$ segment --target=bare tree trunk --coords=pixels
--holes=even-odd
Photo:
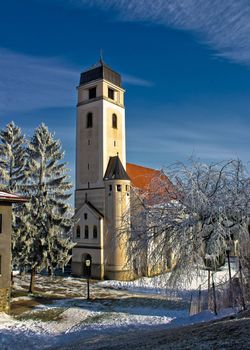
[[[34,266],[31,270],[31,275],[30,284],[29,291],[30,293],[34,293],[35,281],[36,268]]]
[[[52,275],[52,270],[50,266],[49,265],[47,272],[48,270],[48,276],[51,277]]]

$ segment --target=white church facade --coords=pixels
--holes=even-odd
[[[86,275],[86,260],[91,262],[91,277],[101,279],[105,278],[122,280],[132,278],[132,271],[127,260],[125,245],[129,237],[130,225],[130,179],[126,171],[125,117],[124,96],[124,90],[121,84],[121,76],[110,68],[101,59],[96,65],[81,74],[80,83],[78,90],[76,137],[76,180],[75,203],[76,210],[75,219],[74,238],[75,246],[72,253],[72,273],[76,275]]]
[[[135,210],[134,203],[139,203],[139,207],[146,197],[152,206],[151,195],[157,193],[161,195],[163,189],[171,185],[168,179],[161,171],[126,162],[126,152],[124,90],[121,83],[121,76],[107,65],[101,59],[97,64],[81,74],[78,92],[76,133],[76,160],[75,221],[73,239],[76,244],[72,251],[72,274],[80,276],[90,275],[94,279],[108,279],[127,280],[132,279],[137,275],[151,275],[159,272],[158,268],[150,266],[147,253],[148,248],[131,258],[130,249],[133,244],[131,237],[131,227],[137,219],[140,208]],[[155,187],[155,180],[163,182],[165,186]]]

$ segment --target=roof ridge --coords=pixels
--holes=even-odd
[[[142,168],[147,169],[154,171],[160,172],[163,170],[161,169],[157,169],[148,167],[141,165],[140,165],[133,163],[128,162],[125,164],[130,165]]]

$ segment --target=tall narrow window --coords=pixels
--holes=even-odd
[[[89,229],[88,225],[85,225],[85,237],[83,238],[88,239],[89,235]]]
[[[3,217],[1,213],[0,215],[0,233],[2,233],[2,220],[3,222],[2,217]]]
[[[112,116],[112,127],[116,129],[117,129],[117,116],[118,115],[114,114]]]
[[[93,126],[93,115],[90,111],[87,115],[87,123],[86,124],[87,128],[92,128]]]
[[[93,227],[93,238],[96,239],[97,239],[97,227],[95,224]]]
[[[84,213],[84,219],[87,220],[87,213]]]
[[[94,88],[90,88],[89,91],[89,99],[97,98],[96,97],[96,87],[92,87]]]
[[[81,230],[79,225],[78,224],[76,231],[76,238],[80,238]]]
[[[114,100],[114,90],[110,88],[108,88],[108,97],[113,100]]]
[[[117,187],[117,191],[120,192],[122,191],[122,185],[118,184]]]

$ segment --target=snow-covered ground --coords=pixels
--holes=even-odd
[[[126,282],[108,281],[91,284],[91,301],[86,300],[86,283],[83,279],[77,278],[50,277],[38,276],[37,283],[37,296],[21,295],[28,287],[28,276],[15,276],[16,296],[13,300],[13,310],[17,310],[11,315],[0,314],[0,349],[10,350],[45,349],[66,346],[76,341],[91,339],[105,335],[123,334],[129,330],[135,332],[145,329],[164,329],[211,320],[216,318],[211,312],[207,312],[189,317],[188,310],[187,294],[189,289],[195,289],[200,284],[204,282],[207,276],[204,271],[204,276],[181,292],[170,293],[165,284],[168,277],[143,278],[134,282]],[[220,280],[227,277],[227,269],[225,268],[216,279]],[[221,317],[236,311],[234,310],[225,310],[216,317]],[[21,305],[24,309],[20,312],[16,312]],[[35,302],[32,308],[28,306]]]

